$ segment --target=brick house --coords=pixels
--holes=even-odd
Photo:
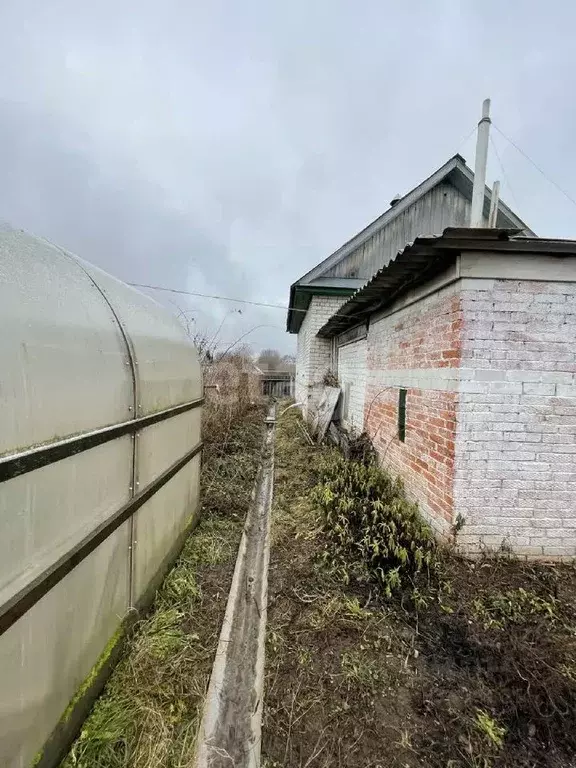
[[[297,398],[308,415],[314,407],[327,369],[336,373],[343,393],[342,419],[346,427],[368,432],[384,464],[403,477],[408,495],[415,501],[441,537],[449,537],[460,515],[464,520],[457,542],[469,554],[506,544],[517,553],[531,557],[574,557],[576,546],[576,242],[539,239],[501,202],[495,229],[466,229],[473,175],[458,155],[360,234],[320,265],[292,287],[293,300],[306,291],[307,312],[292,312],[288,329],[298,332]],[[362,275],[362,287],[327,284],[327,279],[357,279]],[[417,235],[437,226],[442,235]],[[394,226],[400,205],[405,222]],[[311,289],[314,283],[323,289],[316,295]]]

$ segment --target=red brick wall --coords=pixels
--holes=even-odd
[[[444,296],[428,297],[374,324],[371,329],[373,352],[371,363],[373,367],[384,366],[391,370],[408,368],[419,369],[450,367],[458,367],[461,355],[461,344],[460,340],[463,318],[459,294]]]
[[[365,429],[371,437],[384,465],[403,478],[409,497],[418,502],[421,509],[440,533],[447,533],[453,519],[453,489],[455,458],[456,410],[458,404],[457,373],[461,352],[462,313],[459,295],[452,286],[370,325],[368,337],[368,377],[365,404]],[[401,387],[407,389],[405,443],[398,440],[398,392]]]

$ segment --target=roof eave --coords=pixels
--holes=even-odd
[[[311,284],[305,286],[297,282],[291,285],[290,292],[290,302],[287,317],[287,324],[286,328],[289,333],[298,333],[309,306],[311,300],[313,296],[335,296],[350,297],[359,290],[357,285],[348,288],[341,286],[315,285]],[[301,300],[303,306],[298,306]],[[355,283],[360,282],[355,280]]]
[[[534,237],[519,236],[524,230],[517,227],[492,229],[447,228],[441,236],[420,237],[400,251],[394,260],[380,270],[338,310],[338,315],[332,316],[318,332],[319,337],[331,338],[343,332],[374,312],[392,304],[400,295],[426,281],[456,260],[457,254],[467,251],[480,251],[497,254],[513,253],[526,256],[542,254],[564,257],[576,257],[576,241],[554,240],[545,240]]]

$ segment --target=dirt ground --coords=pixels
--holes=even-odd
[[[414,600],[401,593],[386,601],[375,584],[343,584],[328,574],[321,560],[328,544],[309,493],[318,481],[320,462],[328,450],[307,444],[297,415],[292,409],[278,421],[276,447],[276,479],[270,571],[263,743],[263,768],[306,768],[310,767],[387,768],[568,768],[576,765],[576,570],[570,566],[543,566],[518,562],[503,554],[471,563],[448,552],[443,554],[441,585]]]

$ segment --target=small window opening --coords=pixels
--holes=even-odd
[[[406,402],[407,390],[403,388],[399,389],[398,410],[398,438],[401,442],[405,442],[406,430]]]

